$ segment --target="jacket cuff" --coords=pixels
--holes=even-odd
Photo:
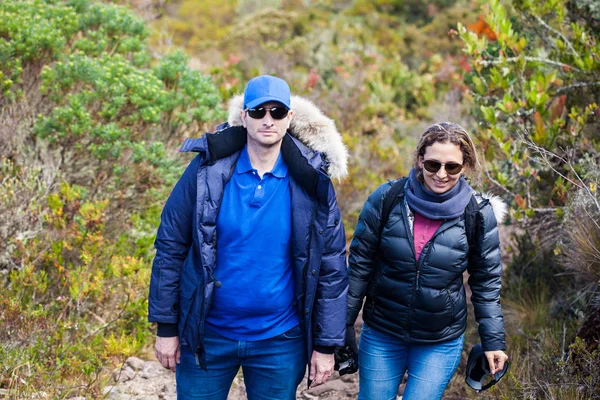
[[[492,345],[490,344],[486,345],[482,344],[482,348],[484,352],[489,351],[506,351],[506,347],[505,344],[497,345]]]
[[[178,324],[164,323],[158,323],[157,326],[157,336],[162,337],[173,337],[178,336]]]
[[[333,354],[334,352],[335,346],[324,346],[316,345],[312,348],[316,351],[323,354]]]

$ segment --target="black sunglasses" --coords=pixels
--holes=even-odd
[[[431,173],[435,173],[439,171],[442,166],[444,166],[447,173],[451,175],[455,175],[460,173],[464,165],[457,163],[442,163],[437,161],[431,160],[423,160],[424,167],[427,171]]]
[[[260,119],[264,118],[268,110],[273,120],[281,120],[285,118],[288,114],[289,110],[284,107],[277,107],[267,108],[261,107],[259,108],[251,108],[246,110],[249,116],[254,119]]]

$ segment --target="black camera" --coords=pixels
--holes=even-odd
[[[335,350],[335,364],[334,368],[338,371],[340,376],[347,374],[351,374],[358,371],[358,356],[348,345],[343,347],[337,347]]]

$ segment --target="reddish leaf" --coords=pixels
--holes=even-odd
[[[311,68],[307,78],[307,82],[306,84],[307,88],[312,89],[315,87],[320,77],[316,70],[312,68]]]
[[[525,210],[527,209],[527,205],[525,199],[518,194],[516,195],[515,196],[515,200],[517,204],[520,209]]]
[[[534,122],[535,126],[534,141],[539,144],[541,144],[544,142],[546,135],[546,130],[540,113],[538,112],[537,111],[534,115]]]
[[[483,16],[479,16],[478,21],[472,24],[467,24],[467,29],[475,33],[480,37],[486,35],[489,41],[494,41],[498,39],[496,34],[485,20]]]
[[[562,95],[552,101],[549,107],[551,115],[551,120],[553,121],[559,118],[563,118],[563,113],[565,110],[566,95]]]

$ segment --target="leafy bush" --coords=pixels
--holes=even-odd
[[[508,386],[499,392],[502,397],[588,399],[598,395],[598,338],[585,342],[578,337],[587,321],[593,322],[588,328],[597,332],[599,326],[597,316],[599,307],[594,300],[600,278],[594,265],[598,252],[592,250],[600,238],[596,228],[599,212],[596,188],[598,183],[597,165],[600,160],[600,148],[598,140],[600,85],[600,39],[597,20],[588,1],[540,1],[534,0],[507,2],[489,1],[487,21],[498,40],[492,41],[486,36],[479,37],[460,25],[459,30],[472,66],[472,73],[466,77],[475,116],[482,128],[479,140],[485,152],[488,181],[493,189],[508,196],[512,202],[514,215],[526,229],[517,238],[517,254],[505,274],[503,295],[510,323],[509,346],[513,367]]]
[[[598,103],[600,95],[600,43],[598,31],[568,8],[577,4],[559,0],[547,2],[537,1],[516,1],[514,11],[495,0],[490,2],[489,22],[497,37],[497,42],[489,42],[485,36],[481,38],[461,26],[460,31],[465,44],[465,50],[472,59],[473,71],[468,80],[475,104],[479,105],[476,115],[483,125],[481,142],[485,150],[491,180],[511,194],[521,213],[531,217],[535,211],[543,212],[566,204],[571,188],[586,186],[589,182],[581,182],[576,178],[585,174],[579,161],[586,153],[596,160],[600,157],[597,135],[600,118]]]
[[[436,0],[427,2],[423,2],[418,0],[378,0],[374,1],[368,0],[357,0],[350,11],[359,14],[364,14],[375,11],[379,11],[383,14],[390,14],[403,19],[408,22],[419,22],[421,23],[428,22],[438,9],[442,8],[446,8],[453,5],[456,1],[454,0]]]
[[[79,395],[101,397],[101,387],[111,369],[126,357],[141,351],[153,335],[146,320],[146,300],[153,240],[163,202],[184,167],[174,150],[183,136],[199,136],[206,126],[222,119],[221,96],[210,78],[187,67],[188,57],[176,51],[153,61],[146,44],[150,33],[143,20],[125,7],[88,1],[7,1],[0,3],[0,81],[3,89],[0,99],[0,183],[0,268],[3,272],[0,314],[4,329],[0,330],[0,387],[13,398],[27,398],[35,395],[59,398]]]
[[[203,59],[209,59],[216,62],[210,55],[213,51],[213,47],[223,39],[229,31],[228,27],[236,16],[236,0],[216,0],[199,2],[195,0],[183,0],[178,2],[178,7],[176,12],[168,14],[153,22],[154,36],[150,42],[153,47],[161,47],[172,43],[176,46],[184,47],[188,50],[188,54],[196,54]]]

